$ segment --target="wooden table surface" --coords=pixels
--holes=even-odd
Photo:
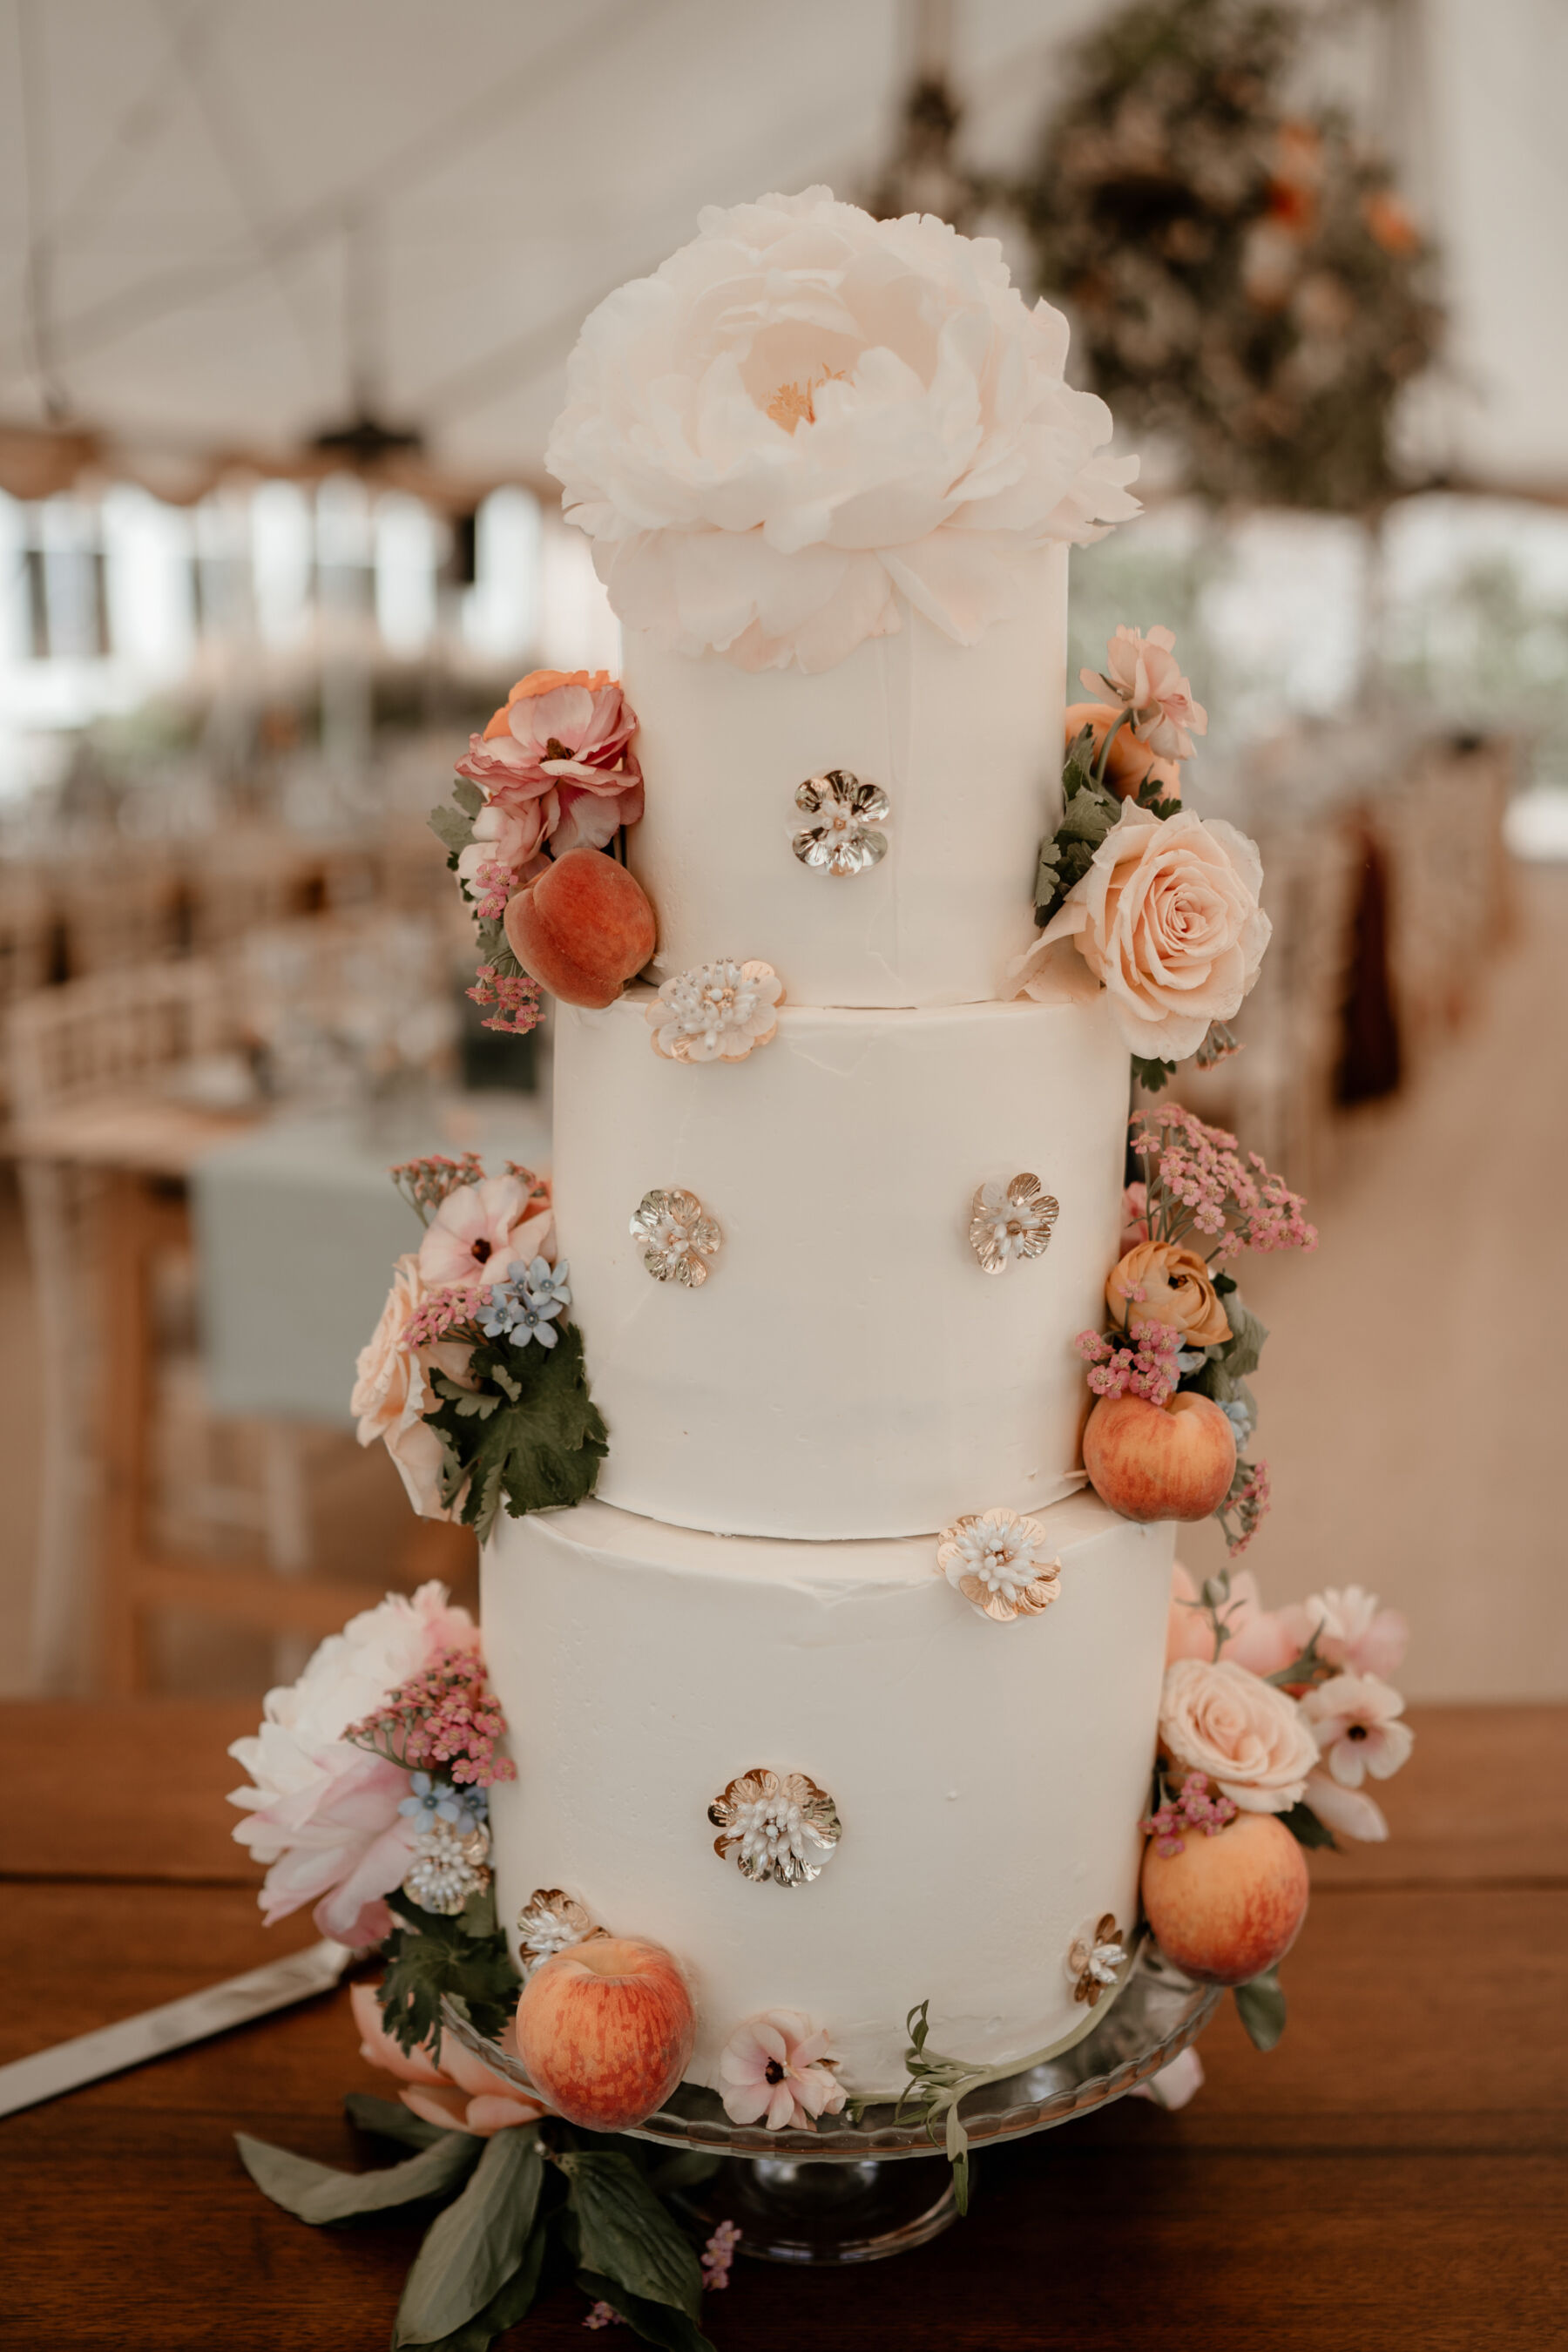
[[[1247,2045],[1228,2006],[1201,2042],[1207,2084],[1178,2115],[1133,2100],[984,2158],[971,2217],[926,2248],[862,2270],[801,2273],[742,2261],[706,2318],[720,2352],[851,2352],[863,2346],[939,2351],[1271,2352],[1303,2346],[1336,2352],[1481,2352],[1563,2342],[1568,2258],[1568,1709],[1415,1709],[1415,1759],[1384,1793],[1394,1842],[1314,1860],[1314,1903],[1285,1974],[1291,2023],[1268,2057]],[[99,2346],[122,2352],[381,2352],[419,2227],[405,2217],[335,2231],[310,2230],[265,2201],[239,2168],[231,2136],[237,2127],[339,2165],[385,2160],[342,2118],[342,2093],[391,2087],[360,2060],[342,1990],[0,2123],[0,2340],[61,2352]],[[311,1939],[306,1919],[263,1930],[246,1853],[227,1837],[228,1740],[254,1727],[254,1707],[134,1701],[93,1708],[43,1702],[0,1708],[1,2063],[190,1990]],[[504,2342],[550,2352],[584,2345],[582,2297],[562,2285]]]

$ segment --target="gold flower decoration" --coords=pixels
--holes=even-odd
[[[1068,1979],[1074,1982],[1074,2000],[1094,2009],[1104,1992],[1116,1986],[1131,1957],[1123,1933],[1112,1914],[1104,1914],[1091,1926],[1081,1929],[1069,1947],[1066,1963]]]
[[[943,1530],[938,1540],[936,1568],[977,1612],[995,1622],[1009,1622],[1020,1616],[1038,1614],[1058,1597],[1060,1580],[1060,1560],[1045,1559],[1047,1534],[1037,1520],[998,1507],[963,1516]]]
[[[645,1268],[655,1279],[695,1288],[706,1281],[710,1269],[706,1261],[716,1255],[723,1241],[720,1226],[705,1211],[697,1195],[680,1189],[654,1189],[646,1193],[631,1219],[629,1230],[639,1249]]]
[[[815,1880],[832,1855],[842,1833],[835,1801],[806,1775],[793,1772],[781,1775],[767,1768],[754,1768],[732,1780],[708,1809],[708,1820],[723,1833],[713,1843],[720,1859],[733,1859],[742,1874],[753,1882],[792,1886]]]
[[[402,1891],[421,1908],[439,1916],[457,1916],[463,1909],[470,1895],[489,1888],[492,1875],[488,1864],[490,1843],[488,1831],[482,1824],[465,1832],[437,1817],[420,1832],[416,1842],[416,1858],[403,1882]]]
[[[1048,1245],[1060,1207],[1055,1197],[1043,1192],[1038,1178],[1031,1173],[1019,1173],[1005,1186],[998,1180],[979,1186],[972,1201],[969,1242],[984,1273],[1001,1275],[1012,1265],[1041,1255]]]
[[[840,877],[868,871],[881,860],[888,847],[887,835],[880,830],[889,813],[889,800],[882,787],[863,782],[848,772],[835,768],[807,780],[796,787],[795,805],[815,822],[793,836],[794,856],[807,866]]]
[[[559,1889],[535,1889],[519,1913],[517,1925],[520,1940],[519,1958],[525,1977],[542,1960],[584,1941],[608,1934],[577,1899]]]

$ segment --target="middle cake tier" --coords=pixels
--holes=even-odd
[[[1118,1254],[1128,1081],[1127,1052],[1104,1005],[1017,1003],[897,1011],[780,1007],[777,1034],[737,1063],[674,1063],[653,1052],[644,988],[601,1012],[562,1006],[557,1028],[554,1173],[559,1239],[610,1448],[596,1487],[604,1500],[655,1519],[712,1532],[822,1539],[928,1534],[972,1509],[1043,1507],[1083,1485],[1079,1442],[1088,1399],[1075,1335],[1104,1321],[1104,1280]],[[1038,1180],[1024,1254],[989,1273],[971,1234],[977,1192],[1022,1177]]]

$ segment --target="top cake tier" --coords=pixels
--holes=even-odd
[[[789,1002],[823,1007],[902,1008],[979,1003],[1008,994],[1007,967],[1033,940],[1032,886],[1039,841],[1060,822],[1068,551],[1049,546],[1027,557],[1018,611],[963,647],[906,605],[898,632],[865,640],[834,667],[814,676],[795,668],[747,673],[716,654],[663,651],[646,631],[626,630],[623,671],[647,786],[646,814],[628,836],[628,861],[658,912],[658,977],[726,956],[765,960],[781,974]],[[847,786],[813,783],[836,772],[881,795],[868,801]],[[841,871],[816,861],[842,843]]]

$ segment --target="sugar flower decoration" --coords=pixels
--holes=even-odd
[[[1317,1740],[1302,1709],[1281,1691],[1235,1663],[1184,1657],[1174,1660],[1165,1670],[1159,1721],[1160,1745],[1174,1772],[1204,1774],[1243,1811],[1284,1812],[1304,1799],[1307,1779],[1318,1760]]]
[[[1003,1274],[1012,1265],[1040,1256],[1047,1246],[1060,1209],[1058,1200],[1043,1192],[1039,1180],[1033,1173],[1020,1173],[1005,1185],[999,1181],[987,1181],[976,1191],[971,1206],[969,1243],[985,1274]]]
[[[1164,820],[1126,801],[1083,875],[1037,940],[1011,969],[1022,992],[1040,1001],[1074,1000],[1104,987],[1119,1028],[1132,1055],[1174,1062],[1198,1052],[1214,1023],[1230,1021],[1253,986],[1272,928],[1260,905],[1262,865],[1255,844],[1222,819],[1203,819],[1188,809]]]
[[[798,2011],[779,2008],[748,2019],[733,2031],[720,2056],[722,2105],[731,2120],[738,2125],[762,2123],[768,2130],[816,2130],[819,2116],[842,2111],[847,2097],[833,2071],[837,2062],[828,2055],[829,2037]]]
[[[777,973],[765,961],[721,959],[665,981],[647,1013],[657,1054],[685,1063],[742,1060],[756,1046],[770,1042],[777,1031],[776,1007],[784,992]]]
[[[1058,1596],[1061,1563],[1045,1557],[1049,1543],[1045,1528],[1036,1520],[1000,1507],[963,1517],[943,1531],[938,1541],[936,1566],[952,1586],[978,1612],[995,1622],[1010,1622],[1019,1617],[1041,1613]]]
[[[723,1241],[720,1226],[704,1210],[698,1197],[688,1191],[655,1189],[645,1194],[630,1222],[631,1235],[637,1244],[645,1268],[656,1279],[694,1288],[706,1282],[710,1270],[707,1261],[716,1255]]]
[[[1182,675],[1174,656],[1174,638],[1170,629],[1156,625],[1146,634],[1121,625],[1110,642],[1104,676],[1087,669],[1080,671],[1080,682],[1091,691],[1103,691],[1129,713],[1132,733],[1158,758],[1183,761],[1194,756],[1193,734],[1206,734],[1206,712],[1193,698],[1188,679]]]
[[[559,1889],[536,1889],[520,1911],[517,1923],[520,1964],[525,1976],[546,1958],[589,1938],[607,1934],[577,1899]]]
[[[834,769],[803,782],[795,792],[796,807],[815,821],[793,835],[794,855],[805,865],[839,877],[863,873],[878,864],[887,853],[888,837],[881,828],[889,814],[889,798],[880,786],[861,781],[847,771]]]
[[[440,1916],[455,1916],[461,1913],[471,1896],[489,1888],[492,1875],[488,1864],[490,1842],[487,1829],[477,1825],[466,1832],[449,1822],[437,1818],[417,1834],[416,1857],[403,1881],[403,1892],[423,1909]]]
[[[904,600],[957,644],[973,644],[994,621],[1016,610],[1026,557],[1049,542],[1082,543],[1138,509],[1125,489],[1136,465],[1107,456],[1112,420],[1101,401],[1066,385],[1067,321],[1043,301],[1029,308],[1011,283],[995,240],[967,240],[931,215],[879,222],[819,187],[700,215],[700,234],[651,276],[619,288],[589,316],[569,365],[567,403],[551,435],[545,462],[563,486],[566,518],[585,531],[617,615],[674,651],[720,651],[740,668],[830,669],[865,640],[901,629]]]
[[[1373,1675],[1341,1675],[1309,1690],[1300,1704],[1330,1774],[1343,1788],[1358,1790],[1368,1774],[1376,1780],[1389,1777],[1409,1759],[1415,1737],[1409,1727],[1401,1720],[1405,1702],[1400,1693]]]
[[[720,1859],[733,1859],[742,1874],[755,1883],[792,1886],[815,1880],[832,1855],[842,1833],[834,1801],[808,1777],[796,1771],[781,1775],[767,1768],[754,1768],[732,1780],[708,1809],[709,1822],[722,1832],[713,1843]]]
[[[1067,1973],[1074,1987],[1074,2001],[1096,2008],[1104,1992],[1117,1985],[1131,1958],[1124,1936],[1113,1914],[1106,1913],[1079,1933],[1070,1945],[1066,1958]]]

